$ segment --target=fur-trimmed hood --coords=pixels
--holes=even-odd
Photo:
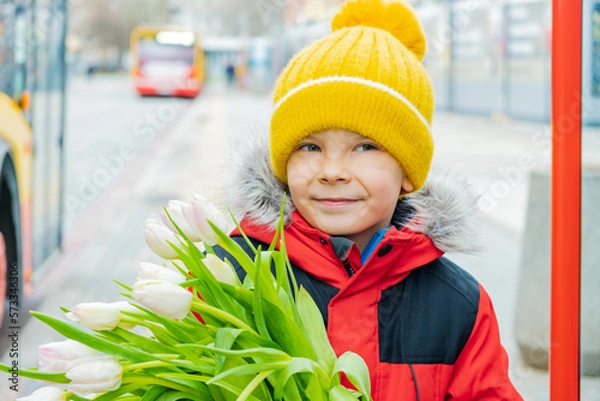
[[[429,237],[437,248],[444,252],[454,252],[473,253],[479,251],[477,223],[477,202],[478,198],[472,184],[464,177],[453,174],[436,166],[432,169],[424,186],[418,191],[399,200],[391,223],[397,227],[406,226],[412,230],[424,234]],[[231,157],[227,164],[229,175],[225,190],[225,200],[238,220],[248,218],[261,225],[275,228],[279,219],[282,195],[287,191],[286,186],[274,176],[270,164],[268,135],[257,130],[252,130],[233,142]],[[291,222],[291,216],[295,209],[291,197],[287,196],[284,213],[286,223]]]

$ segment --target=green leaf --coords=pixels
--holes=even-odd
[[[321,380],[318,375],[312,375],[309,379],[305,392],[309,400],[314,401],[327,401],[329,397],[328,390],[329,384],[324,386]]]
[[[287,399],[284,395],[284,388],[289,381],[292,376],[299,373],[314,373],[316,369],[315,368],[315,362],[309,359],[303,358],[294,358],[288,365],[277,374],[277,379],[274,386],[274,397],[276,400]]]
[[[268,375],[272,373],[272,371],[266,371],[258,374],[251,380],[238,397],[237,401],[244,401],[248,399],[251,395],[254,390],[265,380]]]
[[[192,342],[195,340],[191,336],[193,332],[189,326],[185,323],[181,321],[176,321],[175,319],[167,318],[161,316],[149,309],[141,305],[131,304],[135,307],[145,312],[155,322],[161,325],[180,342]]]
[[[334,366],[333,374],[336,374],[340,372],[344,372],[349,380],[366,399],[370,399],[371,388],[370,385],[370,378],[368,368],[364,360],[357,354],[351,351],[347,351],[339,357]]]
[[[155,359],[154,355],[131,347],[113,343],[98,336],[90,334],[71,324],[46,314],[34,311],[30,311],[32,315],[58,332],[68,338],[79,342],[99,351],[110,355],[117,356],[127,359],[133,362],[149,361]]]
[[[156,401],[156,400],[159,396],[167,391],[167,388],[160,386],[154,386],[148,390],[145,394],[141,400],[142,401]]]
[[[264,294],[262,298],[283,310],[278,294],[278,290],[279,286],[277,280],[271,271],[271,265],[273,262],[275,255],[279,254],[279,251],[261,251],[257,256],[257,264],[259,267],[260,275],[263,285],[262,291]],[[260,263],[259,265],[258,255],[260,255]]]
[[[234,257],[235,259],[246,272],[250,277],[254,277],[255,273],[255,267],[254,262],[241,246],[215,225],[211,222],[207,220],[207,222],[213,229],[220,239],[222,241],[219,245]]]
[[[145,386],[145,384],[141,383],[134,383],[130,384],[121,385],[118,389],[103,394],[97,397],[93,398],[94,401],[112,401],[118,398],[119,396],[127,394],[132,392]]]
[[[316,361],[317,357],[312,345],[302,330],[295,321],[279,308],[265,301],[263,305],[266,317],[268,315],[267,325],[272,338],[286,353],[293,357],[305,357]]]
[[[329,393],[329,401],[356,401],[357,397],[348,389],[341,385],[337,385],[332,387]]]
[[[169,354],[177,352],[177,351],[174,347],[166,345],[157,341],[118,327],[109,332],[104,331],[103,334],[107,334],[109,333],[118,336],[122,339],[129,345],[134,346],[140,349],[156,354]]]
[[[252,242],[245,233],[238,222],[230,208],[228,208],[228,212],[240,234],[244,239],[249,247],[253,252],[255,255],[257,252],[257,250]]]
[[[284,385],[282,393],[279,398],[274,398],[274,400],[281,401],[282,399],[286,401],[306,401],[303,398],[297,382],[294,380],[288,380]],[[268,379],[274,388],[279,381],[278,376],[279,372],[274,372]]]
[[[56,383],[70,383],[70,380],[66,377],[64,373],[55,373],[41,372],[36,369],[19,369],[18,372],[19,375],[24,377]],[[12,373],[12,366],[7,365],[0,363],[0,371],[8,373]]]
[[[183,232],[174,221],[170,215],[166,207],[164,207],[165,212],[168,217],[186,243],[179,246],[169,243],[172,248],[176,251],[187,268],[193,273],[194,277],[200,279],[195,288],[198,290],[204,301],[211,305],[219,308],[238,317],[239,310],[236,307],[221,289],[218,282],[210,271],[203,262],[204,256],[200,250],[196,246]]]
[[[228,391],[230,393],[235,395],[236,396],[242,393],[243,389],[240,388],[223,381],[220,381],[214,384],[214,385],[224,389]],[[253,401],[263,401],[269,398],[265,398],[261,399],[255,396],[251,395],[248,399],[248,400]],[[211,398],[206,398],[209,399]]]
[[[293,318],[298,324],[300,320],[295,307],[294,293],[291,287],[289,274],[286,268],[284,254],[280,251],[270,254],[275,265],[276,276],[278,291],[279,302],[281,303],[282,309],[289,316]]]
[[[243,329],[254,332],[254,329],[245,322],[241,320],[225,311],[217,307],[212,306],[203,301],[199,300],[194,300],[192,304],[192,310],[201,314],[204,320],[208,316],[209,316],[222,323],[215,323],[214,326],[221,327],[223,322],[231,324],[238,328]]]
[[[206,383],[211,384],[215,384],[230,376],[235,375],[247,375],[259,373],[270,370],[277,370],[285,368],[291,361],[276,361],[278,362],[273,362],[257,363],[240,366],[232,368],[217,375],[211,379]]]
[[[194,396],[187,393],[176,391],[169,391],[164,393],[155,400],[158,401],[172,401],[183,400],[198,401],[202,401],[207,400],[198,396]]]
[[[186,373],[173,373],[165,372],[163,373],[154,374],[157,378],[172,379],[182,379],[188,381],[195,381],[205,383],[215,375],[201,375]]]
[[[278,344],[280,348],[293,357],[305,357],[317,361],[316,356],[314,351],[310,342],[298,324],[281,309],[267,301],[264,301],[262,306],[266,317],[267,315],[266,323],[273,341]],[[253,295],[252,291],[239,287],[232,289],[226,289],[233,295],[241,297],[240,302],[244,303],[247,307],[252,305],[253,299]]]
[[[230,357],[257,358],[265,358],[272,361],[291,361],[292,359],[287,353],[273,348],[254,348],[232,349],[224,349],[213,346],[205,346],[197,344],[187,344],[184,346],[200,348],[209,352]]]
[[[115,279],[113,279],[113,283],[114,282],[118,285],[130,292],[134,291],[133,290],[133,288]]]
[[[197,395],[201,397],[200,399],[210,399],[210,394],[206,385],[202,382],[191,380],[182,380],[177,378],[167,379],[160,377],[156,374],[134,373],[125,372],[122,379],[122,384],[121,389],[125,385],[137,386],[138,388],[150,385],[151,386],[161,386],[170,389],[186,393],[190,395]],[[109,397],[106,401],[112,400]]]
[[[215,336],[215,348],[221,349],[230,350],[238,337],[244,330],[239,329],[227,328],[219,328]],[[215,366],[217,374],[221,372],[226,359],[226,356],[222,354],[217,354],[216,357],[216,366]]]
[[[329,377],[332,373],[332,370],[336,360],[336,356],[328,338],[322,315],[316,304],[304,287],[301,287],[297,296],[297,304],[298,312],[301,318],[304,331],[310,342],[314,348],[318,363],[324,370]]]
[[[257,266],[254,279],[255,284],[253,302],[255,322],[258,333],[263,337],[271,339],[266,325],[264,312],[263,311],[263,297],[262,290],[263,284],[269,285],[268,283],[264,283],[261,278],[264,265],[262,262],[262,253],[259,246],[255,262]]]

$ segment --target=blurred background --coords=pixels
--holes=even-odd
[[[169,199],[191,200],[192,193],[201,193],[221,206],[227,169],[226,156],[239,137],[250,131],[267,130],[271,108],[270,94],[276,77],[293,54],[330,31],[329,22],[343,1],[331,0],[0,0],[0,299],[4,299],[1,340],[3,364],[16,360],[21,368],[37,365],[37,346],[62,338],[28,316],[31,308],[59,316],[59,306],[70,307],[79,302],[120,300],[114,279],[133,283],[137,263],[156,260],[143,241],[144,219],[159,212]],[[502,340],[510,356],[510,375],[526,400],[548,400],[548,379],[550,240],[550,158],[553,141],[550,127],[552,10],[550,0],[412,0],[429,40],[425,64],[432,78],[437,99],[433,126],[436,162],[470,178],[481,196],[475,212],[481,216],[480,235],[484,250],[479,255],[448,255],[480,280],[491,295],[500,323]],[[583,114],[582,273],[582,400],[600,400],[600,227],[600,0],[583,0],[582,97],[573,95],[573,114],[580,106]],[[0,399],[9,400],[29,393],[39,384],[21,378],[18,395],[1,379]],[[574,115],[561,123],[573,125]]]

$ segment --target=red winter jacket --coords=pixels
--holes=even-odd
[[[359,251],[351,241],[342,237],[332,237],[309,225],[287,201],[285,239],[297,282],[308,290],[323,314],[330,340],[337,355],[351,349],[363,357],[370,369],[373,400],[378,401],[446,401],[523,400],[508,378],[508,357],[500,341],[498,323],[488,294],[471,275],[442,255],[447,251],[472,251],[475,223],[472,217],[477,206],[465,183],[448,176],[430,176],[423,189],[399,201],[389,230],[362,267]],[[237,181],[229,190],[227,202],[242,221],[244,232],[257,243],[269,244],[273,237],[284,187],[273,176],[269,166],[266,142],[246,143],[248,155],[238,158],[242,164],[230,166]],[[233,232],[232,237],[250,253],[247,243]],[[224,257],[229,256],[221,249],[216,249]]]
[[[307,289],[323,312],[331,344],[338,355],[350,349],[364,357],[371,373],[372,395],[375,401],[476,400],[522,400],[508,378],[508,358],[500,342],[497,321],[489,296],[473,277],[443,256],[428,237],[405,228],[398,230],[392,227],[362,267],[357,247],[341,238],[332,237],[310,226],[296,211],[285,233],[288,252],[298,283]],[[266,244],[271,243],[274,232],[244,221],[241,228],[252,238]],[[246,242],[238,237],[241,246]]]

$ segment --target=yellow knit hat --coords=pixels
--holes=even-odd
[[[433,142],[430,129],[434,106],[434,99],[431,81],[421,61],[425,55],[426,43],[422,28],[412,7],[403,1],[386,2],[382,0],[349,0],[332,20],[332,33],[305,48],[292,58],[277,80],[273,96],[275,104],[270,126],[270,145],[271,159],[275,175],[283,182],[287,182],[287,163],[292,152],[299,142],[310,134],[330,129],[344,129],[358,133],[377,142],[396,158],[416,190],[422,186],[429,172],[433,151]]]

